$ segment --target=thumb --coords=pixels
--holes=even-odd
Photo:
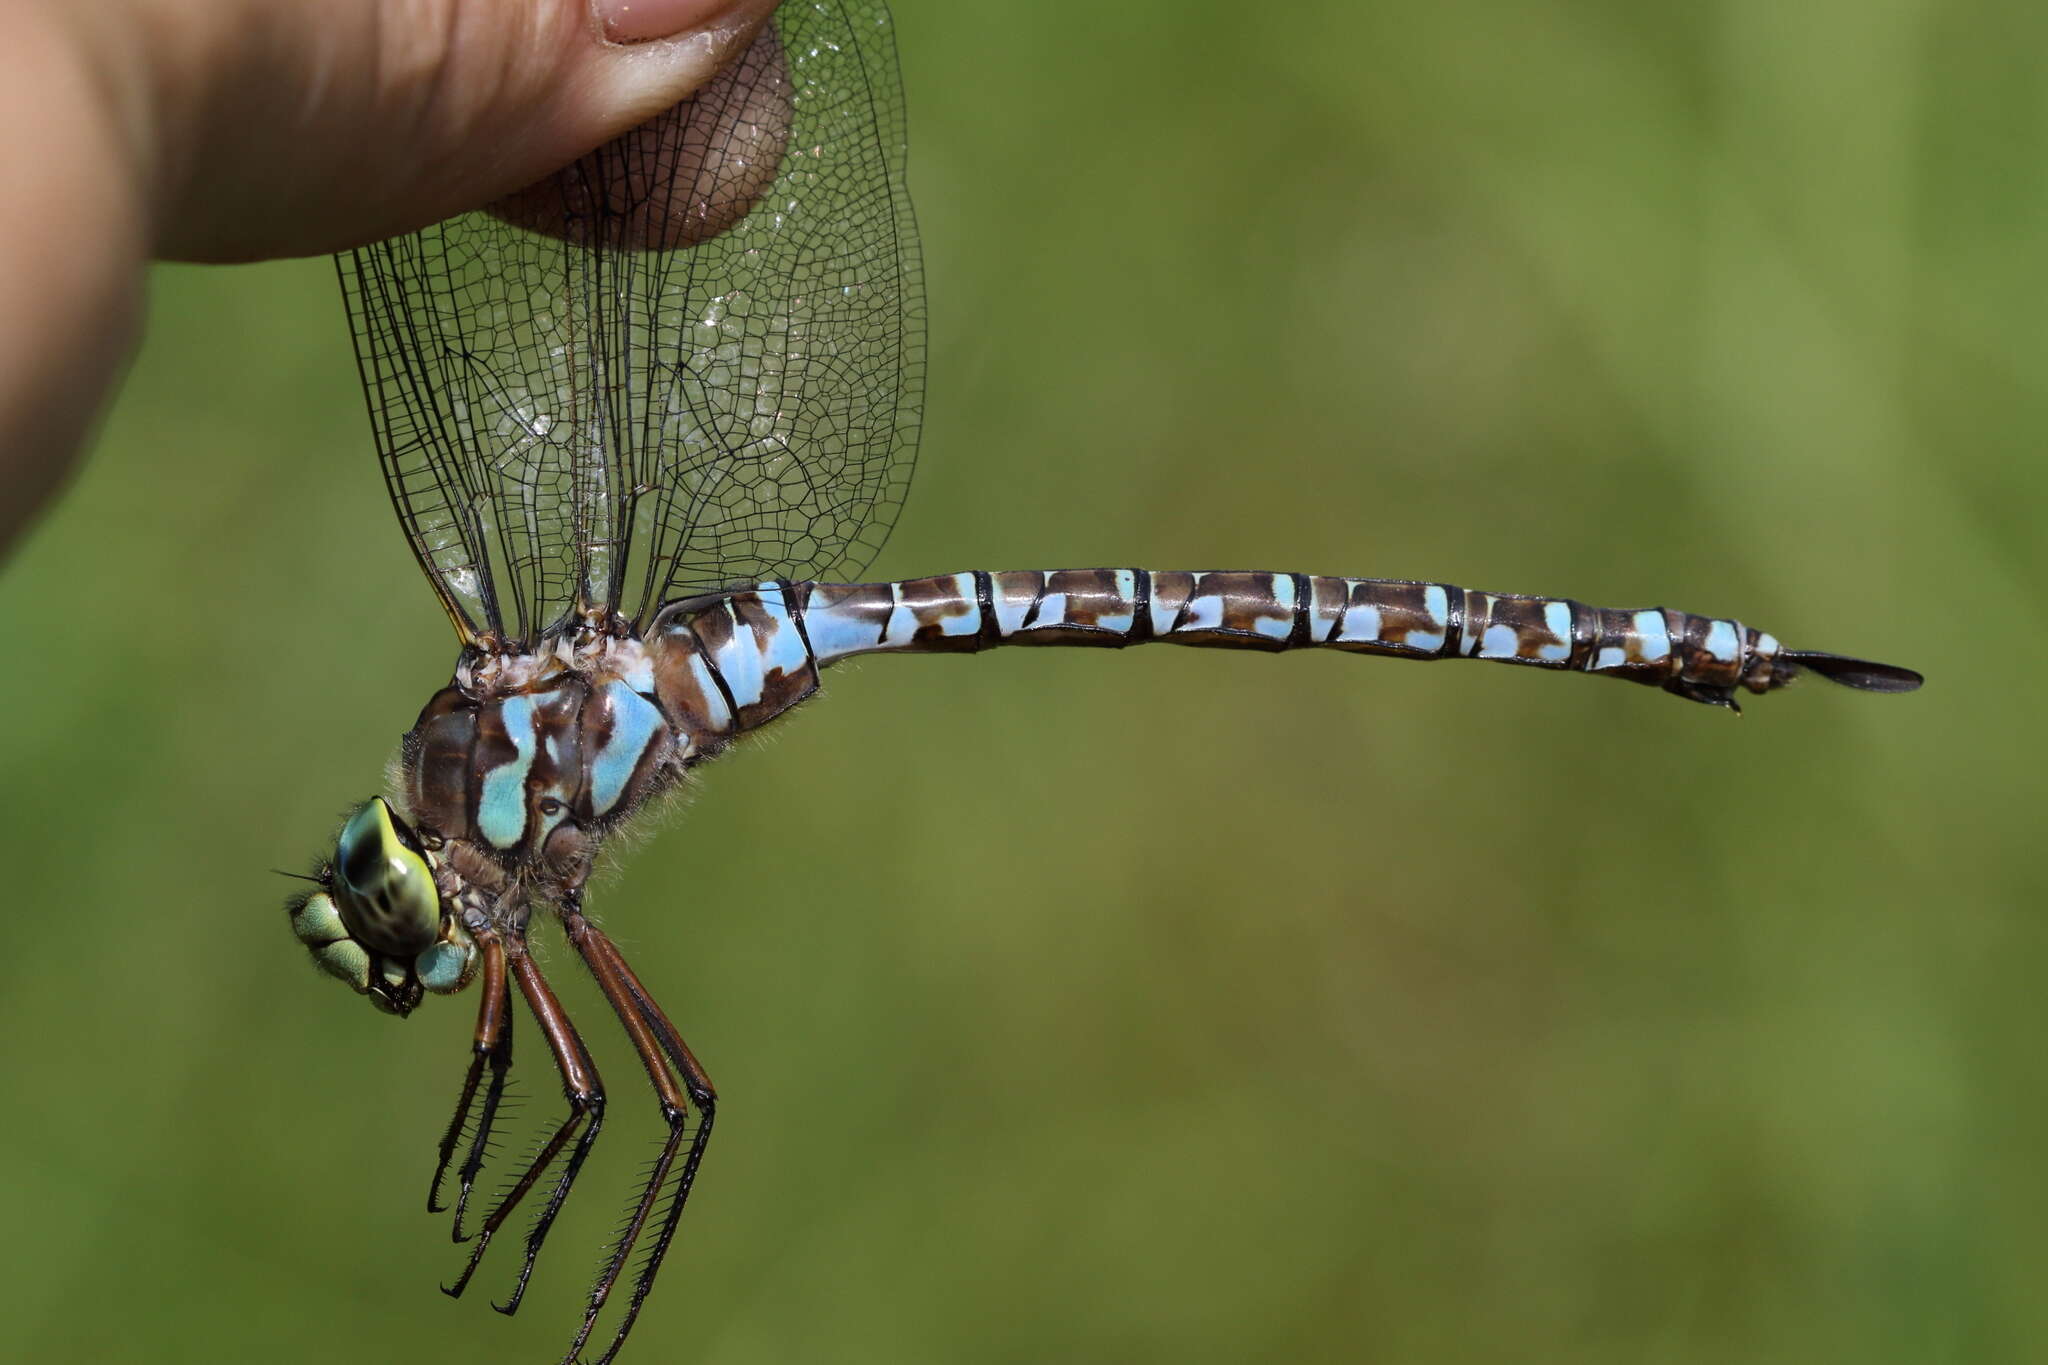
[[[327,0],[134,0],[72,11],[128,10],[127,46],[137,70],[128,113],[150,197],[145,210],[153,253],[171,259],[225,261],[326,252],[402,232],[484,203],[536,180],[688,95],[746,48],[776,0]],[[109,34],[102,52],[122,48]]]

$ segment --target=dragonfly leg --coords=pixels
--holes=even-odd
[[[601,1128],[605,1101],[598,1072],[577,1032],[522,943],[515,942],[508,947],[509,971],[547,1040],[561,1076],[569,1112],[479,1228],[470,1257],[457,1280],[443,1291],[457,1297],[465,1290],[495,1233],[573,1137],[577,1138],[542,1211],[527,1235],[523,1262],[512,1294],[505,1303],[493,1305],[507,1315],[517,1310],[540,1249]]]
[[[475,1180],[483,1165],[512,1060],[512,1027],[505,952],[502,942],[494,935],[481,938],[482,961],[481,980],[482,995],[474,1037],[472,1058],[449,1126],[441,1139],[427,1203],[428,1213],[441,1213],[447,1206],[441,1202],[442,1186],[456,1147],[461,1139],[484,1069],[489,1068],[490,1080],[467,1157],[458,1173],[459,1191],[454,1207],[453,1236],[457,1242],[466,1241],[462,1223]]]
[[[578,899],[571,897],[559,912],[569,939],[586,962],[631,1039],[655,1089],[668,1136],[633,1209],[592,1288],[584,1319],[564,1363],[576,1361],[641,1235],[654,1215],[663,1190],[675,1179],[670,1200],[634,1283],[627,1307],[611,1342],[594,1365],[608,1365],[628,1336],[669,1247],[701,1163],[713,1125],[716,1095],[707,1073],[611,941],[583,916]],[[699,1116],[694,1130],[688,1122],[692,1107]]]

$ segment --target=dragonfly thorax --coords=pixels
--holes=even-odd
[[[400,767],[408,812],[423,837],[474,850],[551,899],[580,889],[601,838],[671,778],[689,753],[652,699],[653,675],[644,648],[631,634],[579,624],[530,652],[466,650],[452,681],[429,701],[404,741]]]

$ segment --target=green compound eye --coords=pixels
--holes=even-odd
[[[381,798],[373,798],[350,818],[337,840],[335,898],[339,913],[351,936],[373,952],[400,960],[412,958],[433,946],[439,936],[440,906],[432,872],[412,835]]]
[[[437,943],[415,959],[414,972],[425,990],[440,994],[450,994],[460,991],[468,984],[476,968],[477,951],[467,936],[459,931],[456,940]]]

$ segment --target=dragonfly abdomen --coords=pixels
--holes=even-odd
[[[764,723],[816,691],[820,667],[861,654],[971,652],[999,645],[1125,646],[1151,642],[1270,651],[1317,647],[1422,660],[1468,658],[1609,676],[1663,688],[1691,700],[1729,706],[1738,687],[1758,694],[1786,685],[1804,666],[1863,691],[1910,691],[1920,679],[1908,670],[1833,655],[1785,650],[1773,636],[1733,621],[1664,608],[1606,610],[1570,599],[1488,593],[1440,583],[1249,571],[1160,571],[1109,569],[973,572],[886,582],[766,584],[750,591],[691,599],[664,608],[650,637],[665,708],[678,726],[704,736],[726,736]]]

